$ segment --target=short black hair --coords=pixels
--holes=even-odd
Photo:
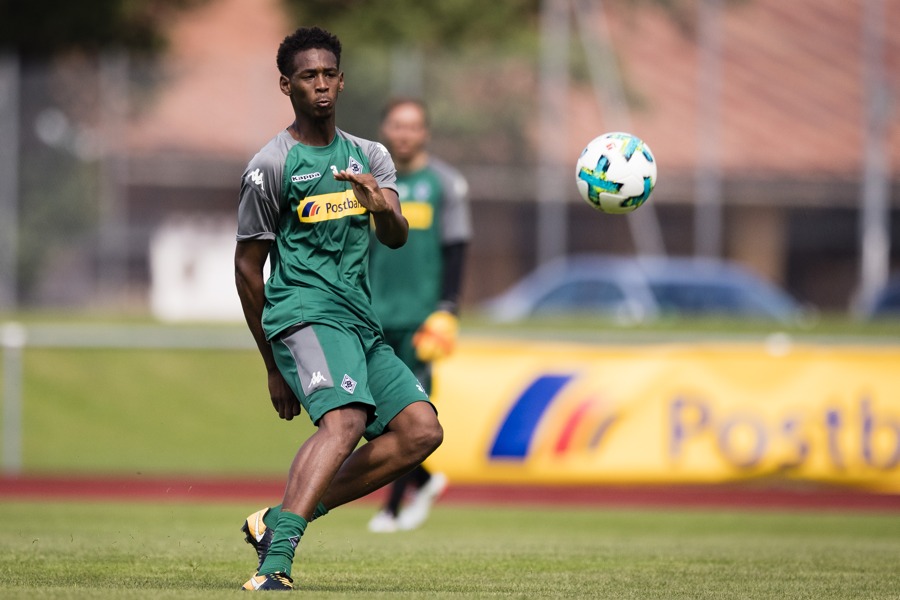
[[[408,104],[413,105],[419,108],[423,114],[425,125],[429,127],[429,112],[426,103],[421,99],[409,96],[398,96],[388,100],[381,112],[381,122],[383,123],[393,111],[397,107]]]
[[[299,28],[293,33],[284,38],[278,49],[276,61],[279,72],[289,78],[293,73],[294,67],[294,58],[297,53],[310,49],[324,49],[333,53],[336,58],[338,67],[340,67],[342,45],[338,37],[317,26]]]

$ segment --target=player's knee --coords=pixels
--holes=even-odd
[[[403,449],[403,455],[407,457],[415,464],[422,461],[439,447],[443,440],[443,430],[432,407],[424,403],[417,403],[409,406],[392,421],[389,427],[398,437]]]
[[[437,419],[433,419],[432,421],[415,430],[414,437],[414,442],[416,449],[421,456],[423,460],[437,449],[441,444],[443,440],[443,429]]]
[[[431,438],[431,443],[432,445],[429,454],[433,452],[442,444],[443,440],[443,429],[439,422],[435,421],[436,427]]]
[[[435,419],[435,428],[432,436],[432,440],[433,446],[432,451],[436,450],[442,443],[444,434],[443,429],[440,423]]]
[[[339,440],[345,445],[351,448],[355,447],[365,432],[366,420],[364,412],[345,407],[327,412],[319,421],[319,431],[324,432],[335,440]]]

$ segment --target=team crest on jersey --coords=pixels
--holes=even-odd
[[[413,191],[413,196],[418,199],[423,199],[428,198],[431,194],[432,190],[432,186],[426,181],[420,181],[415,184]]]
[[[356,198],[352,190],[307,197],[300,202],[297,209],[299,221],[303,223],[315,223],[343,218],[349,216],[366,214],[366,210]]]
[[[362,164],[360,163],[351,156],[349,159],[347,170],[356,175],[362,174],[363,170]]]

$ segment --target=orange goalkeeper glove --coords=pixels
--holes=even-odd
[[[459,327],[458,318],[448,311],[438,310],[431,314],[414,334],[412,342],[416,350],[416,356],[420,361],[429,362],[441,359],[451,354],[454,349]]]

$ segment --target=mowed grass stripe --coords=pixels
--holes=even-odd
[[[692,598],[813,598],[818,599],[897,598],[900,587],[900,520],[890,514],[667,510],[588,510],[439,506],[423,529],[405,534],[369,534],[365,528],[374,506],[354,505],[339,509],[311,526],[303,541],[294,578],[306,598]],[[5,501],[0,529],[0,598],[209,598],[233,595],[255,566],[254,555],[237,530],[243,517],[258,506],[242,504],[25,503]]]

